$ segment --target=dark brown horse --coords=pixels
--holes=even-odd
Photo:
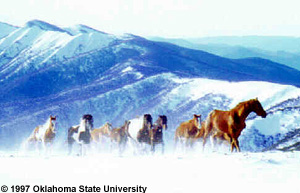
[[[68,134],[67,143],[68,141],[69,154],[71,154],[72,150],[73,143],[76,142],[81,145],[81,150],[80,154],[82,155],[84,154],[83,150],[83,146],[86,144],[90,144],[91,138],[91,131],[93,128],[93,116],[89,114],[86,114],[85,116],[84,114],[81,120],[80,125],[74,126],[68,129]]]
[[[137,134],[137,141],[140,143],[145,143],[150,144],[150,130],[152,127],[152,116],[149,114],[145,114],[143,119],[143,123],[142,128],[140,128]]]
[[[253,99],[239,103],[236,107],[228,111],[214,110],[209,114],[206,120],[205,129],[203,139],[203,149],[205,146],[206,140],[209,134],[213,135],[212,136],[212,142],[214,145],[214,140],[217,138],[229,141],[231,145],[231,153],[235,147],[238,152],[240,152],[240,149],[238,139],[242,131],[246,126],[245,121],[247,117],[251,112],[255,112],[259,116],[266,118],[267,114],[260,103],[257,98]]]
[[[119,128],[115,128],[110,132],[111,146],[113,143],[117,143],[119,150],[120,153],[122,153],[127,143],[128,139],[128,128],[130,124],[130,121],[125,121],[124,125]]]
[[[155,152],[155,145],[160,144],[162,145],[162,153],[164,153],[164,148],[163,133],[167,128],[167,117],[164,115],[160,115],[156,122],[154,123],[153,127],[150,131],[150,137],[151,151]]]
[[[175,147],[176,147],[178,140],[185,140],[186,146],[190,145],[191,147],[193,142],[194,141],[196,136],[199,132],[201,128],[200,124],[201,122],[201,115],[198,115],[194,114],[192,119],[188,121],[181,123],[175,132]]]

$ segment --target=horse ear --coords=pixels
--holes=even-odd
[[[258,97],[257,97],[254,99],[258,101]]]

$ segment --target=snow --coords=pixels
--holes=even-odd
[[[0,61],[0,65],[5,64],[2,68],[1,73],[6,73],[6,79],[13,75],[15,73],[23,70],[25,71],[32,66],[36,69],[44,67],[45,63],[54,63],[68,59],[83,53],[91,52],[91,51],[104,48],[117,39],[112,35],[107,34],[92,29],[85,26],[79,25],[76,30],[80,30],[73,35],[62,29],[50,24],[37,20],[28,22],[24,27],[15,30],[2,39],[0,41],[0,56],[4,56],[4,60]]]
[[[6,36],[10,33],[17,29],[18,27],[13,26],[5,23],[0,22],[0,30],[1,28],[0,35],[0,39],[1,39]]]
[[[122,70],[122,74],[123,73],[129,72],[135,70],[130,66]]]
[[[215,80],[201,78],[189,79],[181,79],[173,78],[174,82],[182,84],[173,92],[180,93],[188,93],[192,100],[196,100],[200,98],[209,93],[218,94],[223,94],[235,100],[233,100],[230,106],[231,108],[240,102],[258,97],[261,102],[265,108],[270,108],[270,104],[276,104],[282,101],[286,100],[290,98],[297,98],[300,94],[300,89],[296,89],[296,87],[287,85],[282,85],[271,83],[259,81],[232,82]]]
[[[299,184],[300,174],[297,169],[300,167],[300,152],[294,152],[285,153],[279,152],[251,153],[236,153],[230,154],[193,152],[185,155],[178,155],[170,153],[162,155],[128,156],[121,157],[110,154],[100,154],[83,157],[77,157],[60,155],[49,157],[43,157],[27,156],[23,157],[15,155],[11,156],[6,153],[1,153],[0,177],[1,185],[6,185],[10,187],[13,185],[30,185],[31,189],[34,185],[63,186],[75,186],[78,192],[80,185],[101,187],[102,191],[104,186],[134,187],[138,186],[147,187],[146,193],[160,193],[167,192],[172,193],[195,192],[227,192],[234,193],[243,192],[247,193],[260,192],[281,192],[298,193],[300,190]]]

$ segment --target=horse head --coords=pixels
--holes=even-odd
[[[108,123],[105,123],[104,127],[103,132],[109,135],[110,135],[110,134],[112,130],[113,129],[112,124],[111,124],[107,122]]]
[[[266,111],[264,110],[261,104],[258,99],[259,98],[253,99],[251,100],[252,104],[251,103],[252,109],[257,115],[263,117],[264,119],[267,115]]]
[[[152,127],[152,116],[149,114],[145,114],[144,117],[144,121],[143,119],[144,126],[143,124],[144,128],[151,129]]]
[[[193,117],[194,123],[198,129],[201,129],[201,115],[199,114],[200,115],[194,114]]]
[[[157,121],[157,124],[163,128],[165,131],[167,128],[167,116],[163,115],[159,115],[159,117]]]
[[[56,116],[54,116],[50,115],[49,120],[49,125],[50,123],[49,127],[53,133],[56,133],[56,127],[55,129],[56,121]]]
[[[82,121],[83,122],[85,126],[85,130],[87,130],[91,131],[93,127],[93,116],[89,114],[85,114],[84,116],[83,114]]]

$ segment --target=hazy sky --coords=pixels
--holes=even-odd
[[[23,26],[28,20],[39,19],[54,24],[61,27],[77,24],[84,24],[102,31],[115,34],[130,33],[145,36],[184,37],[194,37],[224,35],[273,35],[300,36],[300,0],[146,0],[55,0],[1,0],[0,13],[0,21],[20,26]]]

